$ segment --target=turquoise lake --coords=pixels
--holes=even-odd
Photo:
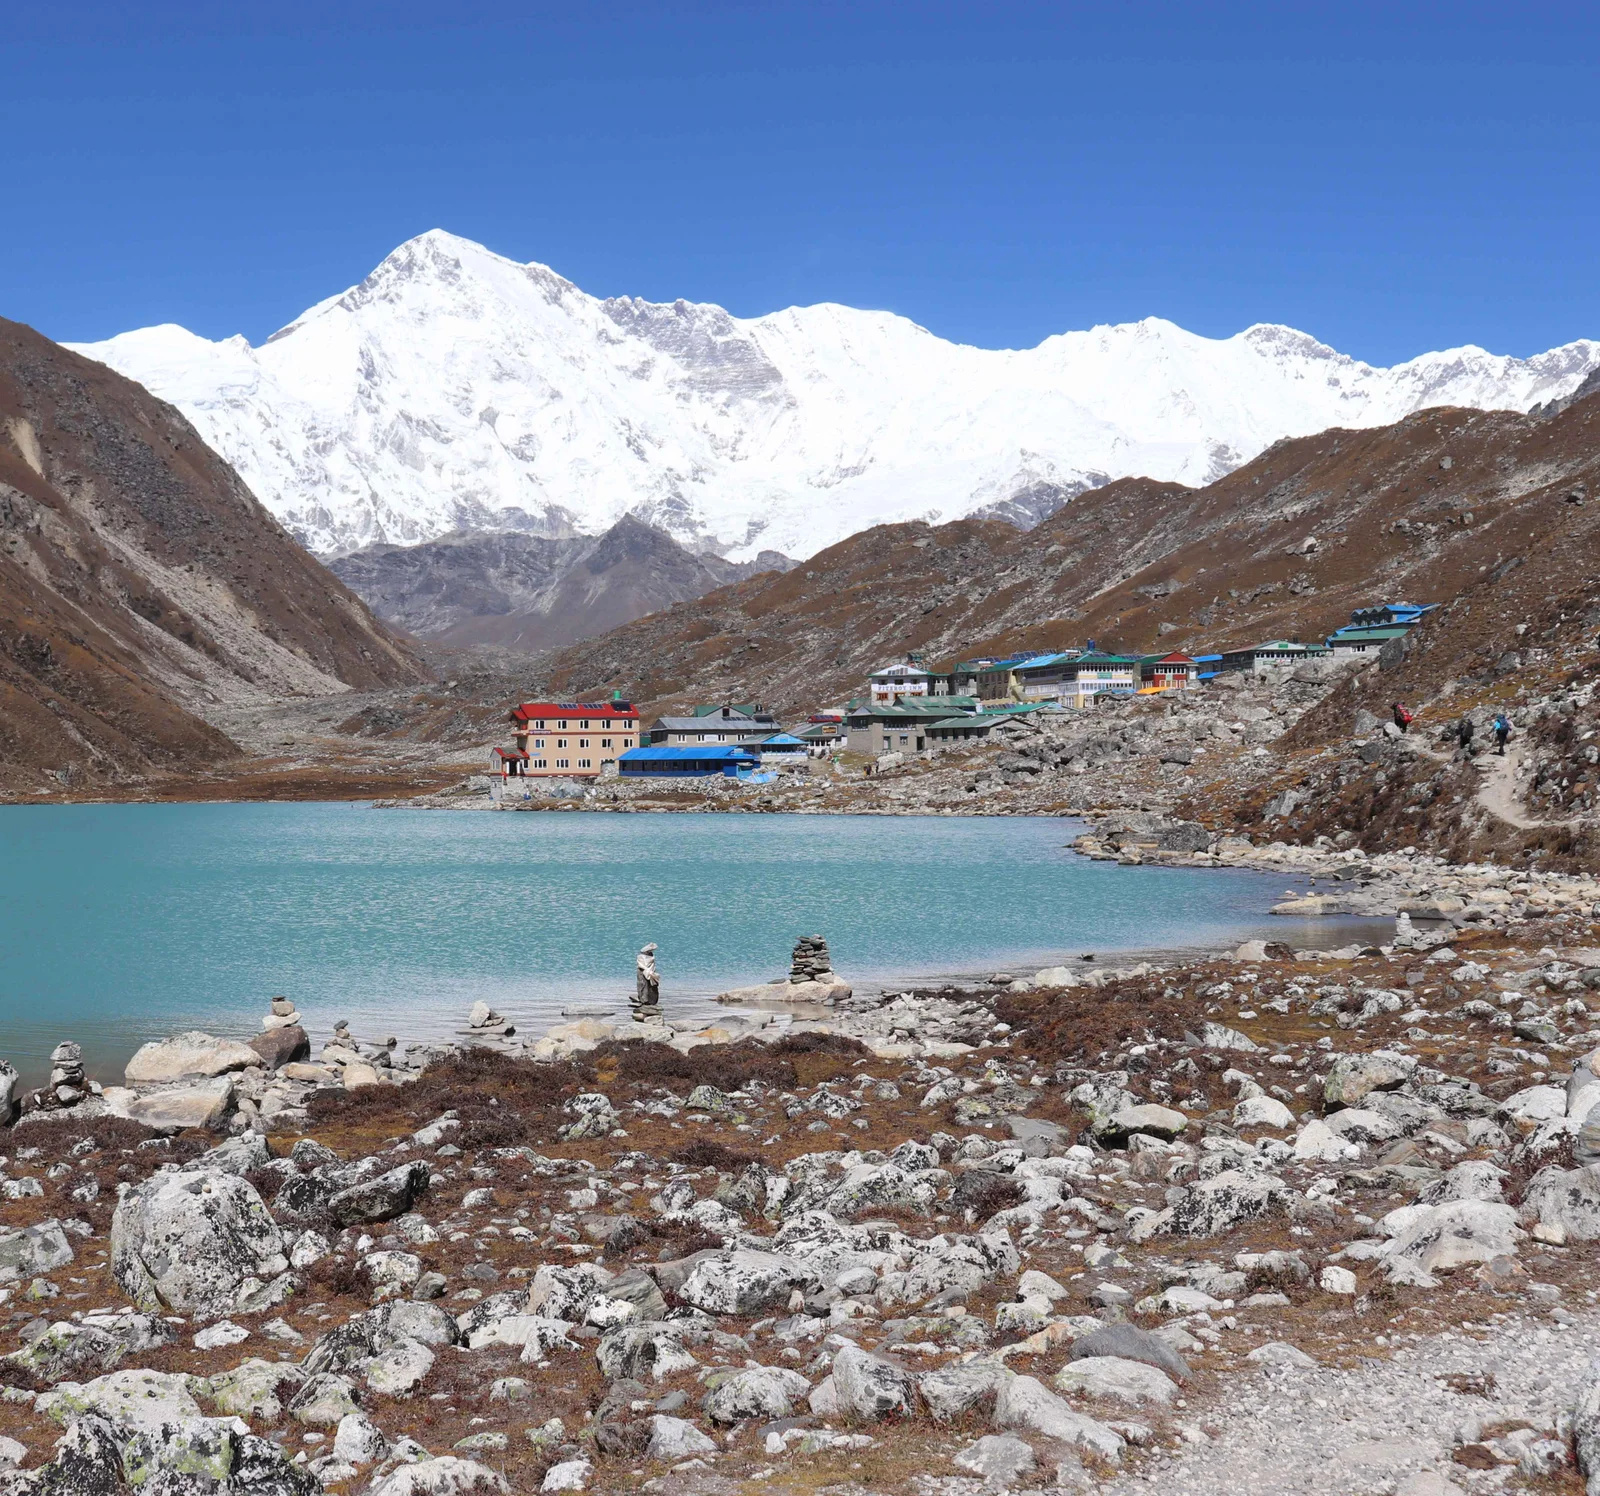
[[[657,941],[668,1016],[707,1013],[716,991],[784,975],[796,936],[824,933],[841,975],[861,981],[1033,968],[1086,951],[1212,946],[1264,931],[1298,943],[1338,944],[1350,927],[1290,925],[1263,917],[1286,885],[1281,875],[1115,866],[1079,858],[1065,848],[1081,825],[1063,819],[471,813],[382,810],[352,803],[0,807],[0,1055],[34,1078],[57,1041],[78,1039],[97,1078],[112,1080],[137,1043],[185,1027],[248,1037],[275,992],[293,997],[317,1043],[344,1017],[362,1040],[398,1035],[402,1043],[453,1031],[481,996],[532,1035],[561,1018],[562,1009],[619,1006],[630,989],[636,949]]]

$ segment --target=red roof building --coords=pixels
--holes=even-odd
[[[605,766],[614,764],[620,754],[639,745],[639,712],[633,704],[614,697],[610,702],[524,702],[510,712],[517,750],[527,756],[521,772],[530,776],[597,777]]]

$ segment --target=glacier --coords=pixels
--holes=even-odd
[[[317,304],[255,348],[240,335],[213,342],[170,323],[70,347],[130,377],[180,409],[302,545],[327,557],[378,543],[415,544],[457,531],[519,531],[556,537],[602,533],[629,512],[694,547],[743,561],[768,548],[801,558],[876,523],[996,514],[1026,523],[1085,489],[1125,475],[1206,484],[1288,435],[1389,423],[1430,405],[1523,409],[1570,393],[1600,361],[1600,343],[1583,339],[1524,360],[1463,346],[1383,369],[1360,362],[1288,327],[1259,324],[1223,340],[1201,337],[1159,318],[1054,335],[1030,350],[991,350],[947,342],[902,316],[827,303],[739,319],[716,305],[593,298],[543,264],[517,262],[438,229],[402,244],[357,286]]]

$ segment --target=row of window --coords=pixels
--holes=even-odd
[[[614,739],[610,738],[603,738],[598,741],[601,749],[611,749],[614,745]],[[588,749],[591,745],[590,740],[582,737],[577,743],[577,747],[581,749]],[[569,746],[567,738],[557,739],[555,745],[556,749],[565,749]],[[537,739],[533,745],[535,750],[542,751],[547,747],[544,739]],[[631,738],[624,738],[621,742],[621,748],[626,749],[633,747]]]
[[[598,725],[603,730],[605,723],[597,724],[591,720],[578,721],[574,720],[539,719],[528,722],[527,728],[537,731],[585,731],[592,730]]]
[[[530,767],[534,769],[544,769],[553,766],[546,759],[541,758],[530,759]],[[556,758],[553,767],[559,769],[566,769],[574,767],[568,758]],[[594,766],[591,758],[579,758],[575,767],[582,769],[589,769]]]

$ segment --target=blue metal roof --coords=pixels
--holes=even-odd
[[[732,745],[663,746],[636,747],[619,755],[619,763],[649,761],[667,762],[672,761],[712,761],[757,763],[757,758],[748,748]]]

